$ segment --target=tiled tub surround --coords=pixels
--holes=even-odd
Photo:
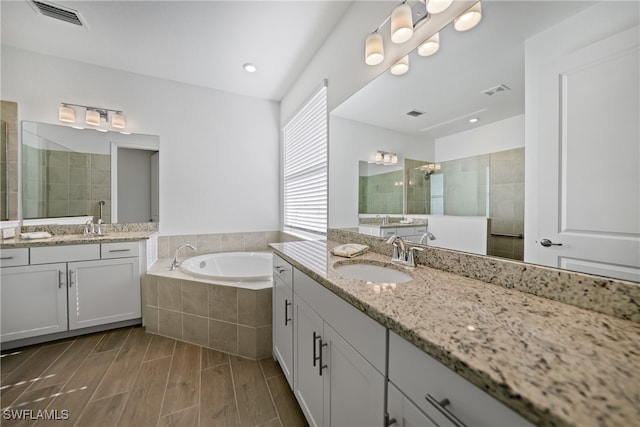
[[[371,252],[352,261],[333,256],[328,251],[338,243],[330,241],[276,243],[272,245],[278,254],[297,268],[384,326],[397,333],[471,382],[538,425],[611,426],[634,426],[640,418],[640,401],[638,369],[640,365],[640,324],[587,310],[494,284],[433,268],[422,266],[412,269],[396,267],[412,274],[414,280],[392,287],[341,278],[333,267],[335,262],[367,262],[388,264],[390,255]],[[446,251],[454,269],[466,264],[461,253],[456,261],[454,251]],[[507,273],[505,283],[526,279],[526,274],[516,276]],[[472,271],[481,270],[484,266],[477,261],[467,267]],[[444,264],[448,258],[437,258],[434,250],[426,255]],[[638,320],[638,310],[628,316]],[[488,270],[498,268],[487,263]]]

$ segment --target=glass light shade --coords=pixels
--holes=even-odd
[[[418,54],[421,56],[430,56],[436,53],[439,49],[439,32],[426,40],[418,46]]]
[[[391,155],[389,153],[385,153],[383,159],[383,160],[385,163],[389,163],[391,160]]]
[[[381,162],[383,159],[383,153],[379,151],[376,153],[375,160],[377,162]]]
[[[392,154],[391,159],[391,163],[393,164],[397,164],[398,162],[398,158],[397,154]]]
[[[391,39],[393,43],[400,44],[406,42],[413,36],[413,23],[412,12],[410,6],[406,4],[401,4],[392,10],[391,19]]]
[[[85,122],[89,125],[95,126],[99,126],[100,124],[100,115],[97,111],[88,109],[86,112],[85,118]]]
[[[402,75],[406,73],[408,71],[409,67],[409,59],[408,55],[407,55],[391,66],[390,72],[394,75]]]
[[[59,120],[63,122],[71,123],[75,122],[75,110],[72,108],[64,105],[59,107]]]
[[[381,63],[384,59],[384,53],[383,40],[382,35],[377,32],[367,35],[365,46],[365,60],[366,64],[371,65],[377,65]]]
[[[473,6],[466,11],[460,16],[454,20],[454,29],[458,31],[466,31],[471,29],[477,25],[480,21],[482,17],[481,2],[478,2]]]
[[[114,128],[122,129],[125,128],[125,116],[121,113],[114,113],[111,119],[111,123]]]
[[[453,0],[426,0],[426,9],[428,13],[432,14],[436,14],[440,13],[444,11],[452,4]]]

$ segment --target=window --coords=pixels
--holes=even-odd
[[[326,234],[327,226],[327,172],[328,168],[327,111],[326,83],[283,128],[284,159],[283,164],[283,225],[285,230]]]

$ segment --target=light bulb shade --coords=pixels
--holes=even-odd
[[[407,55],[391,66],[390,72],[394,75],[402,75],[406,73],[408,71],[409,67],[409,59],[408,55]]]
[[[410,6],[406,4],[401,4],[392,10],[391,19],[391,39],[393,43],[400,44],[406,42],[413,36],[413,23],[412,12]]]
[[[392,152],[391,159],[391,163],[393,164],[397,164],[398,162],[398,158],[397,154],[393,153]]]
[[[439,49],[440,44],[439,41],[439,32],[426,40],[418,46],[418,54],[421,56],[430,56],[436,53]]]
[[[383,158],[383,153],[379,151],[378,151],[375,156],[375,161],[378,162],[382,162]]]
[[[482,13],[481,2],[478,2],[454,20],[454,29],[458,31],[466,31],[471,29],[477,25],[480,21],[482,17]]]
[[[453,0],[426,0],[426,9],[428,13],[432,14],[436,14],[440,13],[444,11],[452,4]]]
[[[100,115],[97,111],[88,109],[86,112],[85,118],[85,122],[89,125],[95,126],[99,126],[100,124]]]
[[[111,123],[114,128],[122,129],[125,128],[126,123],[125,120],[125,116],[121,113],[114,113],[111,119]]]
[[[390,163],[391,161],[391,154],[389,153],[384,153],[383,162],[386,163]]]
[[[381,63],[384,59],[384,51],[383,40],[382,35],[377,32],[367,35],[365,46],[365,60],[366,64],[371,65],[377,65]]]
[[[75,110],[72,108],[65,105],[63,105],[59,107],[59,120],[63,122],[71,123],[75,122]]]

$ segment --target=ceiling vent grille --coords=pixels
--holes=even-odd
[[[35,0],[31,0],[29,2],[36,11],[37,12],[43,15],[79,26],[85,26],[77,11],[50,3]]]
[[[425,113],[422,111],[417,110],[413,110],[406,113],[406,114],[412,117],[417,117],[422,115]]]
[[[499,93],[505,92],[510,90],[510,88],[503,84],[494,87],[483,91],[480,93],[490,96],[492,96]]]

